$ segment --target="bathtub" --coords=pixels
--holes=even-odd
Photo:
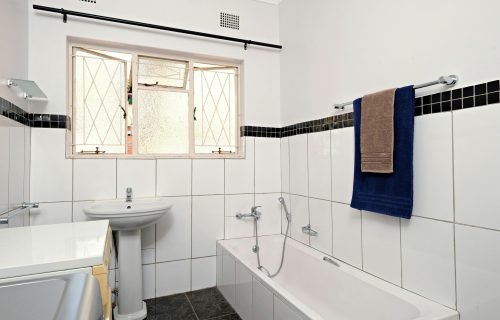
[[[459,315],[456,311],[412,293],[361,271],[340,261],[332,259],[334,263],[322,260],[325,255],[292,239],[288,239],[284,265],[280,274],[272,279],[256,268],[256,255],[251,251],[255,238],[240,238],[242,239],[220,240],[217,244],[217,286],[223,295],[244,320],[296,320],[303,319],[326,320],[459,320]],[[274,272],[279,264],[283,235],[259,236],[259,242],[262,265]]]

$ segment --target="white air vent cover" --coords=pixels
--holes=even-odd
[[[238,30],[239,30],[239,26],[240,18],[238,15],[231,14],[223,12],[220,12],[220,27],[233,29]]]
[[[89,3],[96,4],[97,2],[97,0],[77,0],[80,2]]]

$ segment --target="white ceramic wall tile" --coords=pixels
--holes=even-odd
[[[272,292],[258,281],[254,277],[253,281],[252,296],[252,314],[254,320],[273,320],[273,299],[274,297]]]
[[[158,297],[181,293],[190,291],[190,282],[191,260],[179,260],[181,261],[176,261],[156,264],[156,296]]]
[[[309,224],[309,215],[308,198],[306,197],[291,195],[290,207],[289,209],[291,213],[292,218],[291,229],[291,236],[296,240],[309,245],[309,235],[302,232],[302,227]]]
[[[73,179],[73,201],[90,200],[115,199],[116,197],[117,188],[116,181],[116,159],[75,159],[73,163],[74,168]]]
[[[89,219],[86,215],[84,211],[84,208],[88,207],[94,203],[94,201],[80,201],[78,202],[73,202],[73,207],[72,216],[73,214],[72,221],[75,222],[85,221],[89,221],[92,219]]]
[[[345,128],[343,129],[337,129],[332,131],[331,147],[332,153],[332,200],[338,202],[350,204],[352,195],[353,178],[354,170],[354,132],[353,128]]]
[[[252,237],[254,234],[254,226],[253,219],[246,218],[240,220],[234,217],[225,217],[225,239],[241,238],[246,237]]]
[[[300,135],[296,135],[289,138],[290,169],[290,193],[299,195],[308,196],[308,181],[307,136],[305,133]]]
[[[289,223],[287,219],[285,210],[283,208],[281,211],[281,234],[285,234]],[[288,209],[290,213],[290,215],[292,215],[291,204],[291,195],[289,194],[283,193],[282,196],[284,199]],[[292,230],[291,223],[289,227],[288,235],[291,236],[291,232]],[[293,221],[293,216],[292,219]]]
[[[72,201],[72,159],[65,159],[65,138],[66,130],[42,128],[32,128],[31,147],[30,200],[37,202],[45,202],[68,201]]]
[[[9,174],[8,180],[9,182],[9,203],[11,207],[22,203],[24,199],[24,195],[25,153],[25,132],[24,127],[10,127],[10,145],[9,149],[10,161],[8,162]],[[21,222],[20,227],[22,224],[22,216],[19,216],[19,222]],[[2,163],[2,165],[6,165],[8,163]]]
[[[310,223],[313,230],[318,232],[317,236],[310,236],[310,244],[312,247],[329,255],[332,255],[332,225],[331,202],[329,201],[309,198],[310,218]]]
[[[192,195],[217,194],[224,194],[224,160],[202,159],[194,159],[192,165],[193,165],[192,174]]]
[[[331,199],[331,151],[330,131],[324,131],[322,132],[312,133],[308,135],[308,162],[309,174],[308,172],[309,180],[309,196],[322,199],[329,200]]]
[[[140,160],[136,159],[132,160],[117,159],[117,199],[124,199],[126,196],[126,188],[131,187],[133,188],[133,198],[151,197],[155,196],[156,166],[156,160]]]
[[[235,279],[236,286],[235,291],[235,310],[238,314],[243,320],[252,320],[252,276],[248,270],[240,263],[236,262]]]
[[[193,291],[213,287],[216,285],[216,256],[201,258],[192,260],[192,269],[191,276],[192,274],[191,289]]]
[[[188,159],[159,159],[157,162],[157,196],[176,196],[191,195],[191,174],[192,160]]]
[[[156,259],[155,258],[155,250],[154,248],[152,249],[142,249],[141,252],[142,264],[145,265],[150,264],[154,264]]]
[[[234,217],[238,213],[250,213],[252,205],[254,207],[254,194],[240,194],[236,195],[225,195],[225,215],[228,217]]]
[[[244,159],[225,159],[225,194],[253,193],[255,184],[254,177],[254,137],[245,137],[246,143],[246,154]]]
[[[494,105],[468,110],[453,113],[454,133],[455,203],[455,218],[457,222],[491,228],[500,229],[500,217],[498,213],[500,206],[497,199],[500,191],[500,171],[498,167],[500,160],[500,143],[494,143],[500,141],[500,105]]]
[[[9,171],[10,151],[9,153],[10,145],[10,133],[8,127],[0,127],[0,161],[3,165],[0,166],[0,210],[4,211],[9,208]]]
[[[281,300],[278,297],[274,296],[274,320],[299,320],[303,319],[294,311],[293,311],[291,307],[286,304]]]
[[[30,201],[30,182],[31,160],[31,128],[29,127],[25,127],[25,140],[24,144],[25,150],[25,157],[24,161],[25,165],[24,174],[24,201]],[[29,218],[28,221],[27,226],[29,223]]]
[[[220,287],[222,284],[222,279],[223,267],[222,269],[223,261],[223,247],[218,244],[217,243],[216,250],[217,253],[216,258],[216,279],[217,287],[220,291]]]
[[[289,141],[289,137],[286,137],[281,139],[280,145],[281,157],[280,155],[281,161],[281,191],[287,193],[291,192],[290,191],[290,166]]]
[[[452,308],[456,307],[455,296],[455,276],[454,237],[453,224],[451,223],[416,217],[414,217],[410,220],[402,219],[401,224],[402,268],[402,283],[404,288],[414,292]]]
[[[155,247],[155,225],[154,225],[149,226],[149,227],[141,229],[141,243],[142,249],[154,249]]]
[[[115,274],[115,270],[109,270],[108,273],[108,284],[110,288],[111,291],[113,291],[113,290],[116,286],[115,280],[116,280]],[[113,293],[111,293],[111,300],[113,304],[115,301],[115,294]]]
[[[499,272],[500,268],[500,232],[460,225],[455,225],[456,239],[457,305],[461,320],[484,320],[497,319],[500,312],[500,276]]]
[[[269,194],[255,194],[255,204],[262,207],[258,209],[261,211],[262,215],[259,221],[258,229],[259,235],[281,234],[281,205],[278,199],[282,194],[276,193],[271,193]],[[285,200],[287,204],[288,206],[290,201]]]
[[[221,292],[226,299],[230,304],[234,306],[235,304],[235,269],[236,267],[234,258],[224,251],[222,264],[223,264],[222,280],[220,288]]]
[[[42,225],[49,224],[68,223],[72,222],[72,202],[58,202],[56,203],[40,203],[39,209],[30,209],[30,225]]]
[[[187,259],[191,257],[191,197],[173,197],[165,199],[173,204],[172,205],[171,211],[159,220],[156,225],[156,261],[159,262],[175,260]]]
[[[155,277],[156,269],[154,264],[150,264],[148,265],[144,265],[142,266],[143,288],[143,299],[149,299],[154,298],[156,294],[155,292],[155,288],[156,284]]]
[[[332,205],[333,233],[333,256],[354,266],[360,268],[362,267],[361,231],[361,211],[352,208],[348,205],[333,202]]]
[[[255,137],[255,193],[264,193],[281,192],[281,177],[280,158],[281,154],[280,150],[281,144],[280,139],[270,138],[261,138]]]
[[[224,238],[224,196],[220,195],[215,195],[211,196],[192,196],[192,258],[201,257],[212,256],[216,254],[216,240]]]
[[[415,215],[449,221],[453,221],[453,169],[452,164],[453,160],[452,149],[452,126],[451,113],[441,113],[439,114],[433,114],[415,118],[414,159],[414,198],[413,215]]]
[[[368,272],[397,285],[401,285],[401,273],[400,220],[397,218],[370,212],[362,211],[362,237],[363,259],[363,269]]]

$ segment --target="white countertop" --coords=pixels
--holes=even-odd
[[[88,267],[102,264],[109,222],[105,220],[60,224],[45,225],[2,229],[0,231],[0,279],[63,270]]]

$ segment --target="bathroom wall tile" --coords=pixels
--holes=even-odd
[[[280,150],[281,156],[280,154],[281,164],[281,191],[285,193],[290,193],[290,165],[289,142],[289,136],[284,138],[280,139]]]
[[[307,135],[297,135],[289,138],[290,162],[290,193],[299,195],[308,196],[308,162],[307,155]]]
[[[150,299],[155,297],[156,293],[155,294],[156,278],[156,268],[154,264],[150,264],[148,265],[144,265],[142,266],[143,288],[143,299]]]
[[[338,202],[350,204],[352,195],[353,178],[354,170],[354,131],[352,127],[348,128],[332,130],[331,148],[332,152],[332,200]]]
[[[223,262],[223,250],[224,250],[221,245],[217,243],[216,248],[216,281],[217,287],[220,291],[220,287],[222,284],[222,276],[223,270],[222,266]]]
[[[318,232],[317,236],[310,236],[310,244],[312,247],[329,255],[332,255],[332,215],[331,210],[332,210],[330,201],[309,198],[310,218],[310,223],[313,230]]]
[[[155,256],[155,250],[154,248],[152,249],[142,249],[141,252],[141,261],[143,265],[152,264],[154,264],[156,259]]]
[[[72,223],[72,202],[58,202],[56,203],[40,203],[39,209],[30,209],[30,225],[43,225],[47,224]]]
[[[191,197],[173,197],[165,199],[173,204],[172,205],[171,211],[160,219],[156,225],[156,261],[161,262],[175,260],[188,259],[191,255]]]
[[[191,269],[191,260],[179,260],[181,261],[176,261],[156,264],[156,297],[158,297],[181,293],[190,291]]]
[[[259,220],[259,224],[258,229],[259,235],[281,234],[281,205],[278,199],[281,195],[280,193],[271,193],[269,194],[255,194],[255,204],[259,206],[263,206],[259,209],[261,211],[262,215]],[[289,202],[286,204],[289,205]]]
[[[225,159],[225,194],[250,193],[254,193],[254,152],[255,150],[253,137],[245,137],[246,143],[246,155],[244,159]]]
[[[76,202],[76,201],[72,203],[73,207],[72,214],[72,221],[75,222],[88,221],[92,220],[90,219],[85,215],[84,208],[88,207],[94,203],[94,201],[80,201]]]
[[[286,212],[283,208],[281,211],[281,234],[285,234],[286,233],[287,227],[289,227],[288,234],[290,237],[292,228],[290,222],[290,227],[288,224],[288,220],[286,216]],[[286,204],[291,216],[292,216],[293,216],[292,212],[291,205],[291,196],[290,194],[282,193],[282,197],[284,198]],[[292,221],[293,219],[293,217],[292,217]]]
[[[116,279],[115,274],[115,270],[109,270],[108,273],[108,284],[110,288],[111,292],[116,286],[116,282],[115,284]],[[115,294],[113,293],[111,293],[111,300],[113,304],[115,301]]]
[[[254,194],[240,194],[236,195],[225,195],[225,215],[229,217],[234,217],[238,213],[251,213],[251,207],[254,206]]]
[[[131,187],[133,188],[133,198],[154,197],[155,195],[156,167],[156,160],[139,160],[137,159],[131,160],[117,159],[117,199],[124,199],[126,196],[126,188]]]
[[[404,288],[414,292],[452,308],[456,307],[455,298],[455,276],[454,237],[453,224],[451,223],[416,217],[414,217],[410,220],[401,219],[402,283]]]
[[[225,251],[224,250],[222,261],[223,268],[222,269],[222,280],[220,288],[221,293],[232,306],[236,305],[235,304],[235,269],[236,267],[234,258]]]
[[[281,192],[281,174],[280,161],[281,151],[280,153],[281,143],[280,139],[261,138],[255,137],[255,193],[262,193]]]
[[[115,199],[117,190],[116,163],[116,159],[75,159],[73,163],[74,168],[73,177],[73,197],[74,201],[89,200]]]
[[[224,238],[227,239],[247,237],[252,237],[254,234],[254,224],[253,219],[248,218],[240,220],[234,217],[225,217],[225,234]]]
[[[68,201],[72,201],[72,160],[65,157],[65,130],[42,128],[33,128],[31,140],[31,159],[30,200],[36,202],[47,202]]]
[[[414,200],[413,215],[415,215],[449,221],[453,221],[453,185],[452,130],[451,113],[438,113],[415,118],[414,159]]]
[[[193,159],[192,184],[192,195],[215,194],[224,194],[224,160],[220,159],[215,160],[213,159]]]
[[[455,217],[457,222],[496,229],[500,229],[500,217],[498,213],[500,206],[497,200],[499,193],[500,170],[497,169],[500,162],[500,144],[494,142],[500,140],[500,105],[493,105],[475,109],[463,110],[453,113],[455,189]]]
[[[276,296],[274,296],[274,320],[300,320],[302,319],[291,307]]]
[[[224,196],[220,195],[214,195],[212,196],[193,196],[192,201],[192,258],[201,257],[212,256],[216,254],[216,240],[224,238]]]
[[[236,262],[235,279],[236,286],[235,291],[235,302],[234,309],[243,320],[252,319],[252,276],[250,272],[240,263]]]
[[[496,249],[500,247],[500,232],[478,228],[460,225],[455,226],[456,235],[457,301],[457,305],[461,320],[489,320],[495,318],[500,312],[499,296],[500,286],[500,251]]]
[[[9,153],[10,145],[10,133],[8,127],[0,127],[0,161],[3,165],[0,166],[0,211],[8,210],[9,206],[9,171],[10,151]]]
[[[8,196],[9,194],[9,203],[11,207],[22,203],[24,199],[24,195],[25,153],[25,132],[24,127],[11,127],[9,138],[10,142],[9,153],[10,159],[8,163],[9,175],[8,179],[9,187]],[[22,217],[20,214],[19,219],[20,224],[17,226],[22,226]],[[7,163],[3,163],[1,164],[6,165]]]
[[[193,291],[213,287],[216,285],[216,256],[201,258],[192,260],[192,267],[191,276],[192,274],[191,289]]]
[[[157,159],[157,196],[180,196],[191,195],[191,183],[192,159]]]
[[[30,182],[31,160],[31,128],[27,127],[25,127],[25,136],[24,134],[25,139],[24,146],[25,150],[24,169],[24,201],[30,201]],[[28,220],[26,225],[30,224],[29,223],[29,218],[28,216]],[[0,176],[1,178],[1,173]],[[1,201],[0,204],[1,206]]]
[[[292,216],[291,231],[291,236],[296,240],[309,245],[309,235],[303,233],[301,228],[309,223],[309,215],[308,198],[302,196],[290,195],[290,211]]]
[[[400,224],[400,219],[380,214],[364,211],[362,213],[362,237],[363,259],[363,270],[395,284],[401,285]]]
[[[331,199],[331,172],[330,131],[324,131],[322,132],[312,133],[308,135],[308,162],[309,174],[308,172],[309,180],[309,196],[329,200]]]
[[[273,312],[273,306],[274,304],[273,299],[274,297],[272,292],[266,287],[254,278],[253,280],[252,299],[252,311],[253,319],[266,320],[273,320],[274,317]]]
[[[351,208],[349,205],[337,203],[332,203],[333,235],[333,256],[358,268],[362,268],[361,230],[361,211]]]
[[[155,249],[155,225],[151,225],[146,228],[141,229],[141,243],[142,249]]]

